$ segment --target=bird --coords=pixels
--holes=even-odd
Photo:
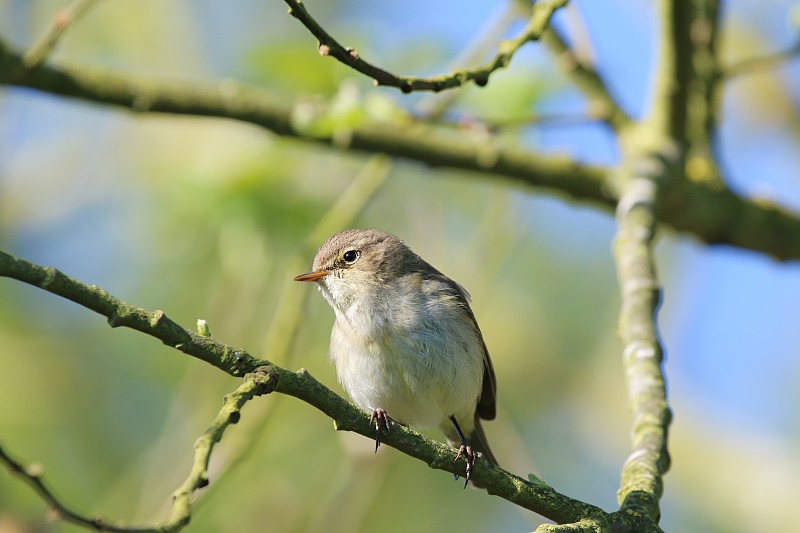
[[[295,281],[314,282],[334,311],[335,319],[331,333],[329,355],[336,369],[337,378],[353,402],[370,414],[370,424],[375,430],[375,452],[379,447],[381,430],[389,431],[392,422],[419,429],[438,427],[452,446],[457,449],[456,461],[462,456],[466,459],[465,486],[469,483],[478,456],[494,465],[498,463],[488,443],[481,422],[495,419],[497,389],[495,372],[482,334],[470,305],[467,291],[417,255],[395,235],[373,229],[351,229],[334,234],[318,249],[310,272],[295,277]]]

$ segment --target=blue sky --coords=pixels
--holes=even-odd
[[[666,296],[659,319],[667,354],[667,372],[671,399],[675,400],[677,425],[692,418],[720,427],[749,429],[791,445],[800,441],[800,327],[800,264],[781,264],[761,255],[724,246],[708,248],[689,237],[665,231],[658,246],[659,268]],[[800,212],[800,169],[796,109],[800,99],[800,66],[796,61],[778,70],[778,81],[760,75],[761,84],[737,79],[725,93],[718,147],[727,180],[738,191],[765,196]],[[86,173],[111,176],[124,185],[126,165],[101,157],[121,117],[86,105],[67,106],[60,99],[16,89],[0,93],[0,186],[27,175],[18,165],[50,165],[29,155],[44,146],[63,156],[71,146],[58,144],[68,130],[95,149],[93,156],[65,170],[73,186],[61,192],[78,202],[91,185]],[[597,64],[628,111],[638,117],[646,108],[656,30],[650,1],[577,1],[595,50]],[[402,2],[349,2],[346,9],[361,14],[368,9],[382,39],[372,52],[377,59],[414,35],[441,34],[442,45],[456,53],[502,8],[504,2],[481,2],[409,0]],[[92,238],[94,247],[113,246],[129,221],[120,221],[118,226],[99,226],[95,223],[106,218],[102,213],[87,212],[57,234],[47,234],[31,220],[16,237],[15,252],[30,259],[57,265],[81,278],[106,286],[104,264],[83,261],[82,248]],[[209,47],[208,76],[229,75],[243,52],[258,42],[265,21],[241,14],[264,4],[255,0],[241,2],[242,11],[229,9],[222,3],[209,0],[196,3],[197,25],[204,31],[232,37]],[[751,23],[758,31],[746,34],[725,55],[743,57],[790,45],[799,33],[787,22],[793,1],[727,1],[725,21],[738,31]],[[549,233],[547,241],[567,254],[590,247],[608,255],[614,228],[612,217],[586,209],[576,209],[558,200],[536,201],[530,204],[540,211],[530,218],[531,231],[546,232],[537,222],[557,216],[559,234]],[[526,140],[544,152],[565,151],[590,162],[614,163],[618,154],[605,129],[594,124],[571,128],[540,128],[530,134]],[[578,93],[567,88],[544,101],[542,111],[575,113],[583,102]],[[11,2],[8,10],[0,0],[0,13],[12,13],[12,18],[0,22],[0,30],[18,42],[29,42],[32,37],[21,33],[13,18],[26,16],[25,2]],[[531,47],[515,58],[512,68],[536,68],[544,54]],[[128,199],[123,185],[113,197],[93,207],[124,213]],[[340,30],[352,29],[347,12],[328,14]],[[273,32],[303,31],[297,22],[287,17]],[[307,1],[308,8],[324,13],[324,1]],[[274,16],[286,17],[284,4],[269,7]],[[50,191],[35,191],[32,196],[54,194]],[[395,90],[384,91],[402,102]],[[557,22],[563,25],[566,13],[560,13]],[[65,233],[75,238],[64,244]],[[768,100],[777,93],[777,104]]]

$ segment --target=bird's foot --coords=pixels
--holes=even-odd
[[[478,455],[472,448],[472,447],[466,444],[462,444],[459,448],[454,462],[463,456],[466,461],[465,481],[464,488],[467,486]],[[457,474],[454,479],[458,479]]]
[[[372,413],[370,417],[370,425],[374,424],[375,430],[375,452],[377,452],[380,444],[380,439],[379,439],[381,427],[385,428],[387,434],[390,430],[390,425],[391,419],[383,408],[376,408]]]

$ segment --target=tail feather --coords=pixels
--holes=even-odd
[[[473,449],[481,453],[482,457],[498,467],[499,464],[492,451],[482,427],[481,420],[476,414],[474,421],[474,428],[471,434],[465,436]]]

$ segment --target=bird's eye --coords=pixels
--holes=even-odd
[[[356,262],[360,256],[360,251],[356,250],[347,250],[342,256],[343,261],[348,264],[352,264]]]

